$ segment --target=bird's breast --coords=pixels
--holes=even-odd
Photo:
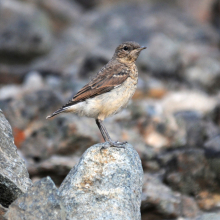
[[[99,95],[95,97],[79,103],[73,106],[70,110],[70,111],[81,116],[85,116],[89,117],[96,118],[103,120],[107,117],[115,114],[122,110],[125,106],[126,107],[129,101],[132,97],[136,89],[137,85],[137,77],[134,79],[130,77],[125,81],[125,82],[118,87],[113,89],[110,91],[106,93]]]
[[[98,118],[102,120],[107,117],[114,114],[118,113],[120,111],[125,107],[126,107],[129,101],[132,97],[136,89],[137,85],[137,77],[136,79],[132,79],[130,76],[122,85],[114,89],[107,93],[101,95],[97,97],[97,101],[98,99],[100,103],[100,112]]]

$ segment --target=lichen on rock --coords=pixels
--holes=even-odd
[[[140,159],[137,153],[130,144],[126,144],[125,148],[120,148],[110,147],[106,149],[101,149],[106,143],[95,145],[89,148],[83,155],[77,166],[72,169],[61,185],[60,189],[60,193],[64,200],[65,206],[68,212],[69,219],[104,219],[137,220],[141,219],[140,209],[142,188],[142,182],[143,172]]]

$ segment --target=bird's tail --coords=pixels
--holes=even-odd
[[[59,114],[67,110],[69,108],[67,107],[63,108],[61,108],[56,111],[50,115],[46,117],[46,119],[51,118],[57,115],[58,114]]]

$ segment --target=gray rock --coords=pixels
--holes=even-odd
[[[94,219],[98,220],[105,219],[136,220],[141,219],[140,213],[140,209],[142,185],[142,180],[143,172],[140,159],[137,153],[130,144],[125,144],[125,149],[113,148],[101,149],[106,143],[102,144],[98,144],[91,147],[84,153],[78,165],[73,168],[60,187],[60,193],[64,200],[66,208],[69,214],[68,219],[76,220],[79,219]]]
[[[211,158],[220,158],[220,135],[216,135],[216,136],[209,139],[204,143],[204,147],[206,155],[206,157]]]
[[[180,193],[176,193],[174,192],[168,187],[161,183],[161,181],[153,176],[148,174],[145,174],[144,179],[143,191],[142,198],[142,211],[147,210],[153,208],[151,207],[155,208],[156,212],[163,215],[163,216],[170,217],[176,217],[180,215],[181,211],[181,197]]]
[[[93,74],[98,72],[108,61],[108,59],[100,55],[100,56],[96,54],[90,54],[92,55],[87,55],[84,60],[79,70],[79,77],[82,78],[87,79]]]
[[[198,213],[199,215],[201,211],[200,211],[198,206],[194,198],[192,197],[187,196],[183,195],[181,197],[181,208],[182,212],[181,216],[188,217],[188,218],[192,218],[198,216]]]
[[[22,130],[26,129],[31,122],[35,119],[46,121],[45,118],[48,114],[61,106],[63,102],[62,99],[59,94],[55,91],[50,90],[48,89],[43,89],[45,90],[41,90],[29,92],[25,93],[22,97],[15,99],[7,100],[3,100],[1,103],[1,107],[12,127],[13,128],[15,127],[21,130]]]
[[[181,64],[180,61],[180,53],[179,55],[180,44],[179,44],[166,36],[167,35],[159,34],[150,40],[148,50],[145,56],[140,56],[140,65],[146,67],[152,72],[157,75],[162,74],[170,76],[175,75],[178,71],[178,67],[179,69]],[[165,51],[162,54],[161,51]]]
[[[178,126],[179,131],[181,129],[184,131],[186,139],[186,141],[185,145],[190,148],[202,146],[206,136],[205,127],[206,123],[202,119],[202,117],[200,113],[196,111],[179,111],[174,113],[174,116]]]
[[[50,53],[45,56],[41,57],[33,62],[31,66],[32,69],[36,69],[45,72],[57,73],[59,75],[75,75],[78,73],[79,69],[82,64],[84,59],[88,53],[92,50],[97,43],[98,40],[96,35],[91,31],[87,31],[84,27],[78,28],[74,26],[65,30],[61,35],[54,45]]]
[[[13,60],[16,62],[21,61],[24,57],[28,58],[24,61],[30,60],[34,56],[43,54],[49,51],[51,47],[52,40],[49,23],[48,19],[43,12],[39,11],[30,4],[24,3],[18,1],[12,0],[2,0],[0,10],[1,17],[0,26],[0,54],[7,57],[8,61],[12,62],[12,58],[17,58]],[[3,58],[1,55],[1,61]],[[11,59],[8,59],[10,57],[11,55]]]
[[[81,7],[77,4],[68,0],[48,0],[46,1],[42,0],[38,0],[37,4],[40,7],[45,11],[46,11],[49,16],[53,18],[51,22],[52,22],[56,24],[59,22],[62,25],[66,24],[73,23],[78,19],[82,12]],[[25,1],[32,2],[32,0],[31,0],[27,0]]]
[[[81,5],[84,9],[90,9],[96,6],[97,6],[100,1],[96,0],[86,1],[88,0],[74,0]]]
[[[220,75],[220,67],[219,60],[208,57],[204,57],[204,58],[199,59],[196,63],[187,69],[186,68],[185,74],[184,74],[188,81],[189,81],[192,83],[198,84],[208,91],[211,92],[215,91],[219,89]]]
[[[142,199],[142,212],[148,213],[153,209],[155,214],[164,216],[164,217],[168,218],[172,218],[180,216],[189,217],[196,217],[199,212],[198,206],[197,205],[194,199],[190,197],[181,195],[180,193],[172,191],[169,187],[165,185],[156,177],[150,174],[145,174],[144,177],[144,181]]]
[[[4,216],[7,211],[6,207],[5,209],[0,203],[0,220],[5,220]]]
[[[100,133],[93,119],[85,118],[81,118],[79,124],[79,117],[72,115],[64,114],[50,120],[43,119],[42,124],[38,122],[38,126],[30,128],[30,134],[21,145],[21,150],[27,159],[33,158],[36,162],[40,162],[48,158],[53,154],[68,155],[73,155],[81,156],[86,149],[101,140],[99,138]],[[46,116],[46,114],[43,115]]]
[[[14,200],[27,190],[32,184],[27,171],[24,161],[18,156],[16,145],[15,147],[11,128],[0,108],[0,196],[0,204],[6,207],[11,204]]]
[[[215,173],[211,170],[210,166],[206,158],[205,159],[205,154],[203,150],[196,149],[192,149],[186,150],[170,152],[161,156],[161,160],[162,166],[166,167],[165,180],[168,185],[174,190],[177,190],[185,194],[197,196],[196,195],[203,190],[213,191],[218,189],[218,185],[216,181],[216,177]],[[167,156],[170,158],[166,161]],[[165,163],[163,165],[163,159]]]
[[[13,65],[15,66],[2,64],[0,66],[0,80],[1,84],[16,83],[21,83],[23,80],[25,75],[29,69],[27,66]]]
[[[214,26],[218,31],[219,33],[220,25],[220,18],[219,14],[220,6],[220,1],[218,0],[214,0],[210,1],[212,2],[211,12],[209,7],[209,11],[211,14],[211,21]]]
[[[56,185],[60,185],[66,176],[72,168],[73,167],[77,164],[80,158],[75,156],[67,156],[53,155],[52,157],[45,160],[41,162],[35,163],[36,162],[29,163],[28,167],[28,171],[30,175],[36,179],[37,178],[42,178],[46,176],[50,176]],[[31,161],[29,160],[28,160],[29,162]]]
[[[154,53],[156,62],[162,59],[165,64],[165,70],[175,70],[176,66],[179,62],[178,56],[175,57],[178,51],[178,45],[175,43],[181,44],[184,42],[193,42],[212,43],[216,44],[218,40],[218,35],[213,29],[207,26],[203,26],[195,21],[182,10],[176,7],[170,7],[165,4],[152,4],[148,1],[139,4],[136,2],[132,4],[126,3],[128,4],[113,5],[113,7],[108,7],[104,10],[100,8],[92,13],[88,14],[84,18],[80,20],[80,25],[85,27],[93,32],[96,32],[98,36],[103,36],[99,41],[99,45],[107,49],[111,48],[114,49],[116,45],[127,40],[134,40],[146,46],[149,46],[149,41],[159,34],[164,34],[164,41],[161,41],[163,48],[155,47],[157,49],[164,52],[164,54],[168,54],[169,58],[166,57],[157,52]],[[164,62],[168,59],[172,64]],[[164,50],[169,49],[168,53]],[[167,41],[169,45],[165,45]],[[154,65],[155,68],[159,69]]]
[[[201,215],[194,219],[197,220],[219,220],[220,218],[220,213],[218,212],[216,213],[205,213]]]
[[[8,211],[5,216],[9,220],[21,220],[25,219],[32,220],[40,219],[55,220],[66,220],[66,214],[64,206],[62,201],[59,195],[58,196],[58,191],[55,185],[51,179],[47,177],[35,183],[31,189],[26,193],[22,195],[14,202],[10,206]]]
[[[220,182],[220,168],[219,170],[220,162],[220,136],[219,134],[207,140],[204,144],[204,148],[206,157],[211,169],[216,175],[218,182]]]

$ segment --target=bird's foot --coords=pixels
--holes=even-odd
[[[119,144],[120,146],[123,145],[124,145],[128,143],[127,141],[121,142],[117,141],[113,142],[115,141],[112,141],[113,145],[113,147],[115,147],[114,144],[116,144],[116,148]],[[123,146],[123,147],[124,147],[125,146]]]
[[[126,147],[122,145],[127,144],[127,141],[124,142],[114,141],[111,140],[107,142],[109,144],[104,146],[103,145],[102,149],[105,149],[109,147],[111,147],[124,148]]]

